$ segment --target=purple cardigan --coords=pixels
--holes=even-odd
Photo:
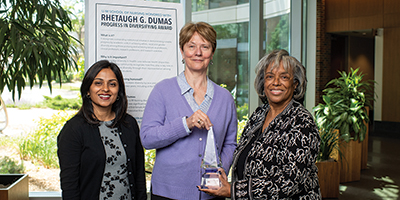
[[[210,199],[212,197],[198,190],[196,186],[200,185],[201,177],[203,171],[200,166],[204,151],[207,137],[207,130],[203,129],[194,128],[190,134],[186,132],[182,120],[184,116],[190,117],[193,113],[185,98],[181,93],[176,77],[172,78],[166,79],[156,84],[149,97],[147,102],[142,121],[140,135],[143,146],[147,149],[157,149],[156,154],[156,159],[152,175],[152,190],[154,194],[174,199],[199,199],[200,194],[202,199]],[[213,128],[223,167],[228,173],[232,162],[233,153],[236,147],[237,123],[236,108],[231,94],[225,89],[213,83],[214,89],[214,95],[209,109],[207,114],[213,124]]]

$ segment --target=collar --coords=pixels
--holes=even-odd
[[[185,76],[184,72],[181,72],[178,76],[177,78],[178,84],[181,90],[181,95],[183,95],[193,89],[188,83],[185,77]],[[212,100],[214,93],[214,88],[212,84],[212,81],[207,77],[207,87],[206,96],[210,97]]]

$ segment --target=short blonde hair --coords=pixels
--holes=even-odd
[[[179,36],[179,45],[181,50],[183,50],[184,45],[188,42],[189,42],[192,36],[197,32],[202,38],[211,43],[212,47],[212,51],[214,54],[216,47],[216,41],[217,35],[215,30],[212,26],[205,22],[196,22],[198,23],[188,22],[181,30]]]

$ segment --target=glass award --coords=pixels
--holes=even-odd
[[[203,159],[202,160],[201,166],[205,171],[202,176],[201,186],[202,188],[211,189],[217,189],[222,186],[221,185],[219,178],[219,174],[218,169],[222,166],[216,145],[215,141],[214,136],[213,128],[211,126],[210,128],[207,135],[207,140]]]

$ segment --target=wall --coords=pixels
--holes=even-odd
[[[400,88],[399,86],[400,76],[400,27],[394,28],[384,28],[384,42],[383,63],[382,96],[382,121],[400,122]]]
[[[349,45],[348,66],[349,70],[351,68],[355,69],[358,68],[360,69],[358,70],[364,74],[363,81],[368,80],[375,80],[374,75],[374,39],[372,38],[366,38],[350,36],[349,39]],[[370,112],[374,112],[374,107],[370,108]],[[373,106],[374,105],[374,101],[369,103]]]
[[[331,35],[326,33],[325,14],[325,0],[317,0],[317,23],[316,30],[317,34],[316,61],[316,72],[315,79],[316,77],[315,100],[315,105],[323,102],[322,98],[323,92],[322,92],[325,87],[326,83],[330,80],[330,71],[331,49]]]
[[[382,72],[383,80],[380,84],[382,85],[382,95],[377,97],[382,99],[382,121],[400,122],[400,105],[397,100],[400,99],[400,87],[396,87],[396,84],[394,80],[398,80],[400,76],[400,69],[399,65],[400,61],[400,33],[400,1],[396,0],[324,0],[325,7],[326,29],[326,33],[349,32],[359,30],[367,30],[383,28],[384,32],[383,59],[383,67]]]
[[[354,68],[352,69],[360,68],[360,70],[364,75],[364,80],[374,80],[374,39],[369,38],[365,38],[350,36],[349,39],[349,59],[348,57],[349,68]]]
[[[327,32],[337,32],[355,30],[369,29],[374,28],[379,28],[383,27],[383,7],[384,3],[391,1],[395,2],[398,0],[333,0],[326,0],[326,28]]]
[[[347,41],[348,43],[348,38],[347,36],[337,35],[332,35],[331,46],[331,60],[330,67],[331,65],[330,71],[330,75],[329,80],[330,80],[341,77],[338,71],[346,71],[347,68],[348,70],[348,59],[347,61],[348,50],[346,47],[348,46]]]

